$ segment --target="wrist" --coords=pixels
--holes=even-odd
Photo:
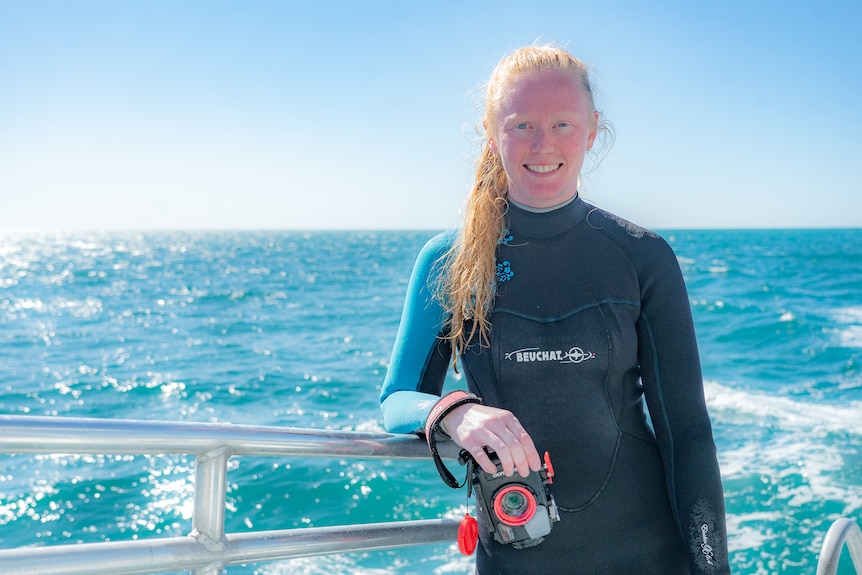
[[[456,408],[463,405],[473,403],[481,403],[481,399],[473,394],[459,390],[450,393],[442,397],[432,408],[426,420],[425,433],[427,442],[434,462],[443,481],[451,487],[458,488],[459,484],[442,462],[436,446],[438,440],[451,439],[443,424],[443,419]]]
[[[442,432],[449,436],[448,431],[443,424],[444,418],[452,412],[456,408],[465,404],[473,403],[482,404],[481,398],[469,392],[458,390],[450,393],[442,397],[432,408],[426,420],[425,432],[429,442],[433,439],[435,432]]]
[[[437,425],[440,432],[449,437],[451,437],[451,435],[445,423],[445,416],[438,421]]]

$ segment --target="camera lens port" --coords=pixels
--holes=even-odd
[[[532,519],[536,511],[536,499],[532,492],[526,488],[520,485],[507,485],[501,489],[495,494],[494,501],[494,510],[499,520],[504,523],[511,526],[519,526],[524,525]]]

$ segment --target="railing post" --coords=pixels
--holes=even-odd
[[[225,549],[225,530],[224,526],[227,479],[227,462],[230,456],[229,450],[220,448],[206,453],[197,455],[196,460],[194,487],[194,506],[191,536],[211,551],[219,552]],[[192,570],[190,575],[218,575],[222,573],[223,564],[217,562],[203,568]]]
[[[816,575],[836,575],[842,549],[846,544],[855,570],[857,574],[862,573],[862,532],[856,522],[847,518],[840,518],[833,523],[827,533],[822,545],[817,567]]]

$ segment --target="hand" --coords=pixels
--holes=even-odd
[[[457,407],[444,417],[442,423],[454,442],[469,452],[482,469],[489,473],[496,473],[497,469],[484,449],[485,445],[497,454],[506,476],[512,476],[516,468],[521,477],[529,476],[529,470],[537,471],[541,470],[541,459],[531,438],[514,415],[510,411],[474,403],[469,403]]]

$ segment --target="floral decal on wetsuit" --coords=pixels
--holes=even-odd
[[[510,280],[514,275],[511,269],[510,264],[507,260],[502,262],[496,262],[496,270],[495,272],[498,283],[503,283]],[[514,238],[507,228],[503,233],[501,238],[498,243],[498,245],[509,245]]]
[[[503,283],[511,279],[514,274],[511,269],[509,261],[504,261],[496,263],[496,276],[499,283]]]

